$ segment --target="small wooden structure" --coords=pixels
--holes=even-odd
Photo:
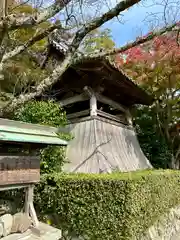
[[[151,168],[151,165],[142,152],[137,139],[132,123],[131,113],[131,108],[136,104],[150,105],[153,100],[149,95],[124,74],[122,70],[117,68],[115,64],[108,58],[101,59],[90,59],[69,67],[53,87],[43,94],[43,98],[54,98],[65,109],[69,123],[67,127],[75,138],[68,144],[67,151],[67,157],[70,162],[65,165],[64,170],[69,172],[88,172],[93,173],[106,172],[110,172],[116,169],[120,171],[128,171],[140,169]],[[56,65],[61,61],[68,48],[68,44],[72,41],[70,38],[64,42],[62,39],[63,34],[59,34],[56,30],[49,39],[49,58],[51,57],[51,64]]]
[[[49,145],[62,145],[66,146],[67,142],[60,139],[56,134],[60,131],[56,128],[37,125],[3,119],[0,119],[0,191],[14,189],[25,188],[26,193],[25,200],[24,211],[27,215],[31,217],[33,223],[34,229],[41,230],[42,224],[39,225],[39,223],[33,203],[33,198],[34,184],[38,183],[40,179],[40,167],[39,150]],[[12,238],[11,234],[9,238]],[[16,239],[15,237],[12,239]]]

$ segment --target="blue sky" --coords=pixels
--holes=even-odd
[[[139,36],[143,35],[147,33],[152,29],[148,20],[153,19],[153,25],[163,24],[164,22],[164,18],[162,18],[162,13],[164,9],[164,7],[159,5],[156,5],[151,2],[154,0],[146,0],[145,5],[143,4],[139,4],[134,6],[124,13],[123,20],[123,24],[122,24],[116,19],[112,20],[104,25],[103,28],[110,28],[112,31],[112,36],[117,46],[120,46],[125,44],[129,41],[131,41],[135,40],[137,36]],[[155,14],[158,18],[158,23],[155,19],[155,16],[151,17],[148,15],[151,13]],[[166,14],[167,17],[167,21],[170,22],[172,21],[171,16],[168,19],[168,16],[172,14]],[[180,19],[180,11],[179,11],[176,16],[176,20]],[[159,0],[159,2],[163,2],[161,1]]]
[[[163,13],[164,9],[163,2],[167,0],[142,0],[140,3],[135,5],[124,12],[122,17],[123,23],[121,23],[115,18],[102,26],[102,28],[107,28],[111,29],[112,33],[112,37],[115,42],[117,47],[126,44],[127,42],[135,40],[139,36],[144,35],[152,30],[150,23],[148,20],[153,19],[153,25],[157,26],[164,24],[164,20]],[[166,13],[167,22],[170,23],[172,22],[172,16],[175,16],[176,20],[180,20],[180,10],[179,3],[180,5],[180,0],[168,0],[168,6]],[[111,7],[115,6],[116,2],[122,1],[120,0],[95,0],[95,2],[99,2],[100,11],[105,12],[108,10],[107,5]],[[85,7],[85,12],[91,15],[95,12],[96,7]],[[47,4],[55,0],[46,0]],[[149,16],[150,12],[156,15],[154,16]],[[62,15],[61,20],[65,17]],[[157,22],[156,17],[159,17]],[[175,15],[176,12],[176,17]]]
[[[148,24],[144,21],[145,18],[147,14],[146,11],[148,10],[141,6],[135,6],[124,14],[123,18],[122,16],[123,23],[121,23],[116,19],[113,20],[105,24],[103,27],[106,28],[106,27],[111,29],[112,33],[113,40],[114,40],[117,46],[122,45],[123,45],[129,41],[134,40],[137,36],[141,35],[141,31],[144,34],[148,32],[149,28]]]

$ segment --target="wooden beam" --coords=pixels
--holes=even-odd
[[[29,188],[27,187],[25,191],[25,199],[24,210],[26,215],[29,216],[29,201],[30,201],[29,197],[29,193],[28,192]]]
[[[127,111],[126,107],[118,103],[113,100],[112,100],[109,98],[102,95],[98,93],[96,93],[96,97],[98,101],[103,103],[106,104],[107,104],[113,107],[114,108],[119,110],[125,113],[127,113]]]
[[[95,94],[93,93],[90,99],[90,116],[97,116],[97,99]]]
[[[124,114],[125,112],[125,116],[129,125],[132,125],[132,118],[128,108],[127,108],[121,104],[113,100],[94,91],[91,87],[87,86],[85,86],[84,89],[85,93],[90,97],[90,115],[93,116],[97,116],[97,111],[98,113],[97,106],[97,101],[101,102],[102,103],[110,105],[110,106],[123,112]]]
[[[53,136],[52,133],[59,133],[60,130],[62,132],[67,131],[63,128],[58,128],[42,125],[28,123],[17,121],[6,119],[0,118],[0,129],[2,132],[2,128],[4,132],[5,130],[10,131],[11,128],[16,128],[16,131],[21,132],[23,128],[24,133],[28,133],[28,135],[31,131],[31,133],[37,135],[37,132],[39,136],[41,132],[42,135],[46,135]],[[12,131],[13,133],[13,130]]]
[[[94,92],[92,88],[88,86],[85,86],[83,90],[84,90],[84,91],[89,97],[90,98],[93,96]]]
[[[39,223],[36,213],[35,209],[34,208],[33,202],[34,192],[34,187],[35,186],[32,185],[28,186],[26,190],[25,201],[25,212],[28,216],[30,215],[32,219],[34,227],[38,227]]]
[[[85,86],[84,89],[85,93],[90,97],[90,116],[97,116],[97,100],[96,95],[92,88],[87,86]]]
[[[89,97],[83,93],[79,95],[76,95],[72,97],[62,100],[59,102],[62,107],[65,106],[66,106],[73,103],[85,101],[89,99]]]
[[[95,95],[97,100],[102,103],[107,104],[123,112],[127,113],[127,111],[128,109],[124,106],[122,104],[118,103],[113,100],[111,100],[111,99],[96,92],[94,92],[92,88],[88,86],[86,86],[85,85],[84,90],[89,97],[93,97],[91,96]]]
[[[127,124],[126,119],[123,118],[119,116],[115,116],[111,114],[104,112],[100,110],[97,110],[97,115],[98,115],[105,118],[115,121],[120,123]]]
[[[39,223],[36,213],[33,202],[31,202],[29,206],[30,215],[32,219],[33,223],[33,224],[37,229],[39,225]]]
[[[67,115],[67,119],[69,120],[70,119],[81,117],[87,115],[89,115],[89,111],[90,112],[88,108],[87,110],[85,110],[78,112],[70,114]]]
[[[0,186],[0,191],[14,190],[15,189],[27,188],[28,187],[26,186],[30,184],[9,184],[9,185]]]

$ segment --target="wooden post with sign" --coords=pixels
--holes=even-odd
[[[31,219],[32,225],[31,229],[35,229],[36,233],[40,234],[41,229],[36,213],[33,203],[34,185],[40,181],[40,165],[39,150],[49,145],[62,145],[66,146],[67,142],[59,138],[57,134],[59,131],[59,129],[55,128],[38,125],[22,123],[5,119],[0,119],[0,191],[6,190],[23,188],[25,189],[24,212],[27,217]],[[43,224],[43,229],[46,228]],[[43,235],[45,231],[43,230]]]

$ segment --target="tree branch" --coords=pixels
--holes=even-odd
[[[3,15],[1,16],[6,17],[7,13],[7,0],[2,0],[3,2]]]
[[[6,33],[6,27],[5,23],[1,29],[0,27],[0,48],[1,46],[1,45],[3,41],[4,37]]]
[[[61,76],[72,63],[75,53],[81,42],[88,32],[89,32],[95,29],[114,17],[118,15],[123,11],[140,1],[141,0],[124,0],[122,1],[116,5],[116,7],[107,12],[100,17],[97,18],[89,23],[83,27],[78,31],[77,32],[71,46],[70,47],[64,60],[60,65],[55,68],[51,75],[50,75],[41,82],[36,88],[34,92],[22,95],[21,95],[17,98],[16,98],[7,106],[3,110],[4,114],[6,112],[10,112],[17,108],[20,105],[36,97],[41,95],[44,91],[54,84],[59,80]]]
[[[104,24],[106,22],[110,20],[116,16],[117,16],[123,11],[127,9],[135,4],[136,4],[142,0],[124,0],[119,2],[115,7],[104,14],[100,17],[96,18],[92,21],[83,27],[79,30],[77,32],[74,40],[72,44],[72,48],[77,48],[82,40],[87,34],[88,33]]]
[[[54,30],[61,27],[61,25],[53,25],[51,26],[46,29],[42,31],[40,32],[42,33],[36,34],[28,41],[23,45],[19,46],[17,46],[14,50],[7,53],[3,56],[0,64],[0,70],[2,71],[4,63],[8,60],[17,55],[21,53],[29,47],[31,46],[38,41],[39,41],[47,36]]]
[[[178,28],[177,23],[174,24],[167,27],[163,28],[160,30],[150,34],[148,36],[141,38],[136,41],[129,43],[119,48],[107,51],[100,52],[100,50],[98,53],[86,55],[82,55],[81,57],[76,57],[78,58],[74,59],[73,64],[77,64],[85,60],[94,59],[100,59],[106,56],[114,55],[120,53],[124,52],[129,49],[141,44],[142,44],[151,40],[156,37],[161,35],[167,32],[169,32],[173,30],[173,29],[177,27]],[[178,31],[178,29],[174,29],[176,30],[174,31]]]
[[[71,0],[62,0],[58,1],[54,1],[56,2],[41,12],[35,17],[31,15],[32,16],[19,16],[14,14],[8,15],[6,17],[5,16],[1,22],[0,20],[0,29],[3,28],[4,24],[6,24],[8,30],[13,30],[26,27],[31,27],[35,25],[37,25],[47,20],[55,15],[63,9]]]
[[[7,14],[7,0],[2,0],[2,2],[0,6],[1,7],[3,8],[1,9],[0,10],[1,11],[3,12],[1,13],[0,11],[0,16],[0,17],[5,18]],[[2,26],[2,28],[0,28],[0,47],[2,43],[5,35],[6,33],[6,24],[3,23]],[[2,58],[2,54],[0,52],[0,58]],[[1,15],[2,14],[2,16]]]
[[[17,98],[13,99],[11,103],[6,106],[3,110],[3,113],[7,113],[11,112],[18,107],[23,104],[30,100],[34,99],[36,97],[41,95],[43,91],[44,91],[55,83],[59,78],[67,69],[70,65],[72,57],[72,53],[69,53],[66,57],[64,61],[56,68],[54,70],[51,75],[50,75],[42,81],[41,82],[36,88],[35,91],[27,94],[22,94]]]

